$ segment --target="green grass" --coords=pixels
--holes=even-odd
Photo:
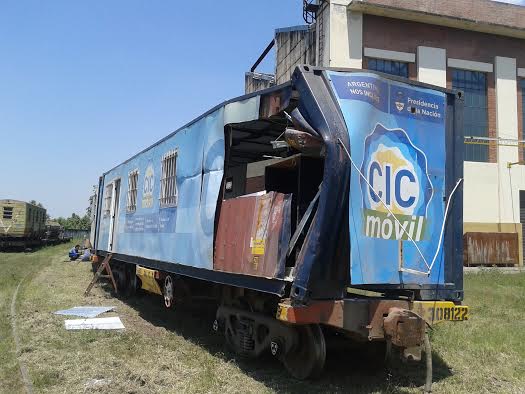
[[[462,392],[525,392],[525,274],[501,274],[493,270],[467,275],[465,281],[466,304],[470,306],[470,321],[460,324],[444,324],[438,327],[432,338],[435,351],[448,363],[454,374],[436,386],[447,392],[453,391]]]
[[[163,308],[161,298],[153,295],[141,296],[124,302],[113,297],[97,285],[87,299],[82,295],[91,278],[89,263],[67,263],[67,245],[42,249],[34,253],[0,253],[0,393],[24,392],[12,338],[9,311],[12,294],[21,278],[28,275],[21,288],[17,304],[17,320],[22,347],[19,359],[27,365],[36,392],[52,393],[59,392],[141,393],[194,392],[235,393],[258,392],[365,392],[419,393],[424,382],[424,364],[398,365],[388,371],[375,358],[368,359],[361,348],[330,348],[325,373],[318,382],[297,382],[290,378],[279,363],[268,356],[259,360],[239,361],[224,353],[222,337],[212,334],[210,327],[214,317],[213,306],[201,302],[188,307],[167,311]],[[505,275],[490,271],[467,275],[465,284],[466,302],[471,308],[470,321],[460,323],[447,323],[436,326],[432,334],[434,369],[434,393],[504,392],[513,393],[525,392],[525,327],[522,319],[525,309],[525,274]],[[123,331],[65,331],[64,317],[53,315],[53,311],[78,305],[98,305],[115,306],[117,311],[106,316],[119,315],[127,328]]]
[[[0,389],[4,392],[15,392],[23,390],[22,383],[20,379],[19,368],[16,359],[15,345],[12,334],[10,310],[12,296],[20,281],[25,278],[25,282],[30,282],[34,275],[41,270],[43,266],[50,263],[50,260],[63,250],[65,246],[49,248],[31,253],[16,252],[10,253],[0,253],[0,362]]]

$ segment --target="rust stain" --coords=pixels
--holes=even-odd
[[[420,346],[423,342],[425,331],[425,321],[412,313],[409,310],[397,307],[393,307],[389,309],[388,314],[383,320],[383,327],[385,336],[391,340],[394,345],[401,347],[411,347]]]
[[[214,269],[222,271],[267,277],[284,277],[286,252],[291,233],[291,196],[274,192],[270,192],[265,194],[256,196],[245,196],[223,201],[220,214],[215,246]]]
[[[464,265],[468,266],[473,265],[515,265],[519,263],[519,242],[517,233],[490,233],[470,232],[464,234]]]

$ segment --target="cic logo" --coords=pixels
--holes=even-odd
[[[427,172],[427,159],[425,154],[412,143],[403,129],[387,129],[378,123],[374,130],[365,140],[364,159],[360,170],[367,179],[368,183],[360,178],[360,182],[363,201],[364,227],[363,231],[367,237],[395,240],[403,240],[408,239],[406,232],[416,241],[423,239],[426,226],[426,211],[433,194],[433,187]],[[394,220],[390,212],[394,214],[400,223]]]
[[[145,172],[143,186],[142,204],[142,208],[151,208],[153,205],[154,178],[154,173],[153,164],[150,162]]]

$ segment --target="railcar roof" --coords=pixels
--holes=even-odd
[[[122,165],[127,163],[143,153],[158,145],[166,140],[170,138],[178,132],[188,127],[194,123],[214,112],[225,105],[258,96],[262,96],[291,86],[291,81],[262,90],[233,98],[225,101],[211,108],[211,109],[190,121],[156,142],[107,171],[101,175],[104,176]],[[316,67],[308,66],[310,70],[344,72],[364,72],[376,74],[388,79],[420,87],[427,88],[451,94],[456,94],[459,90],[445,88],[424,83],[417,81],[408,80],[404,78],[370,70],[333,67]],[[303,66],[299,66],[301,69]]]
[[[188,127],[203,118],[214,112],[224,106],[228,104],[252,98],[258,96],[262,96],[266,94],[286,88],[291,85],[291,80],[282,84],[271,87],[266,89],[251,93],[236,97],[225,101],[213,107],[209,110],[185,124],[161,139],[124,161],[107,171],[101,175],[104,176],[122,165],[127,163],[143,153],[158,145],[166,140],[170,138],[180,131]]]
[[[22,204],[31,205],[34,207],[45,210],[45,208],[41,207],[37,206],[39,205],[31,204],[31,203],[19,200],[11,199],[0,199],[0,204],[5,203],[18,203]]]

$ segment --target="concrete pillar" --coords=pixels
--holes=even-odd
[[[447,83],[446,72],[447,68],[446,49],[420,46],[417,49],[417,67],[418,81],[447,88]]]
[[[505,138],[518,139],[518,124],[517,101],[517,74],[516,59],[503,57],[495,57],[495,64],[496,112],[497,135],[501,138]],[[512,161],[518,161],[518,150],[512,147],[508,150],[509,147],[500,146],[502,158]]]
[[[350,48],[350,67],[353,68],[362,69],[363,65],[363,17],[362,13],[352,12],[348,12],[348,33]]]
[[[329,21],[328,36],[326,39],[329,44],[329,67],[362,68],[362,59],[363,45],[362,41],[363,21],[362,13],[349,12],[348,8],[349,0],[332,0],[329,5]]]
[[[517,90],[517,75],[516,58],[496,57],[494,62],[496,106],[496,124],[497,136],[501,138],[517,140],[519,138],[518,129]],[[515,223],[519,222],[519,189],[520,177],[517,173],[518,167],[507,168],[507,164],[519,161],[518,147],[499,144],[498,149],[499,187],[499,201],[500,223]]]

